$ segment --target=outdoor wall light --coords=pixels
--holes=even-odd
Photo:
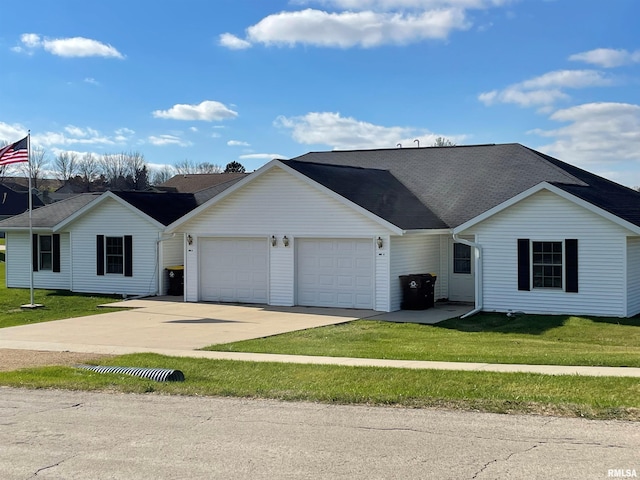
[[[272,247],[275,247],[277,244],[277,238],[274,236],[276,235],[272,235],[271,239],[271,243]]]
[[[289,240],[287,236],[285,235],[282,240],[283,240],[283,245],[286,247],[290,246],[289,245]]]
[[[383,247],[383,239],[379,236],[376,241],[378,249],[382,249]]]
[[[188,245],[192,245],[193,243],[193,238],[190,234],[188,235],[187,236],[187,241]]]

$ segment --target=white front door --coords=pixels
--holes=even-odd
[[[454,242],[450,241],[449,258],[449,300],[461,302],[475,302],[475,263],[474,259],[475,253],[473,248],[465,244]],[[462,238],[473,241],[473,237]]]
[[[302,239],[296,240],[296,267],[297,305],[313,306],[373,309],[374,281],[374,248],[372,239]]]
[[[200,300],[205,301],[212,301],[268,304],[268,238],[204,238],[199,240]]]

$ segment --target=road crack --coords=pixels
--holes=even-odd
[[[540,445],[534,445],[527,449],[520,452],[513,452],[509,454],[506,458],[502,459],[494,459],[484,464],[482,468],[475,473],[471,478],[474,479],[478,478],[478,476],[490,466],[499,462],[507,462],[515,455],[524,454],[529,452],[538,447]]]

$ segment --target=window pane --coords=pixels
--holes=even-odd
[[[467,245],[458,243],[454,243],[453,247],[453,259],[454,273],[461,274],[471,274],[471,247]]]
[[[52,255],[51,253],[47,253],[41,252],[40,257],[40,269],[43,270],[51,270],[52,268]]]
[[[39,237],[40,239],[40,250],[42,251],[51,252],[52,237],[48,235],[43,235]]]

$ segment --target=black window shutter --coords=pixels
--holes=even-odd
[[[104,235],[97,235],[96,247],[97,269],[97,275],[101,276],[104,275],[104,262],[105,258],[104,251]]]
[[[32,234],[32,268],[35,273],[39,270],[39,258],[38,253],[39,249],[38,240],[38,235],[36,234]]]
[[[518,253],[517,255],[518,259],[518,290],[523,290],[530,291],[530,270],[529,239],[517,239]]]
[[[578,292],[578,239],[565,239],[565,247],[566,265],[565,270],[566,280],[565,291],[576,293]]]
[[[60,259],[60,234],[53,234],[52,239],[52,272],[61,272]]]
[[[127,277],[132,277],[133,275],[132,269],[133,269],[132,243],[132,236],[124,236],[124,275]]]

